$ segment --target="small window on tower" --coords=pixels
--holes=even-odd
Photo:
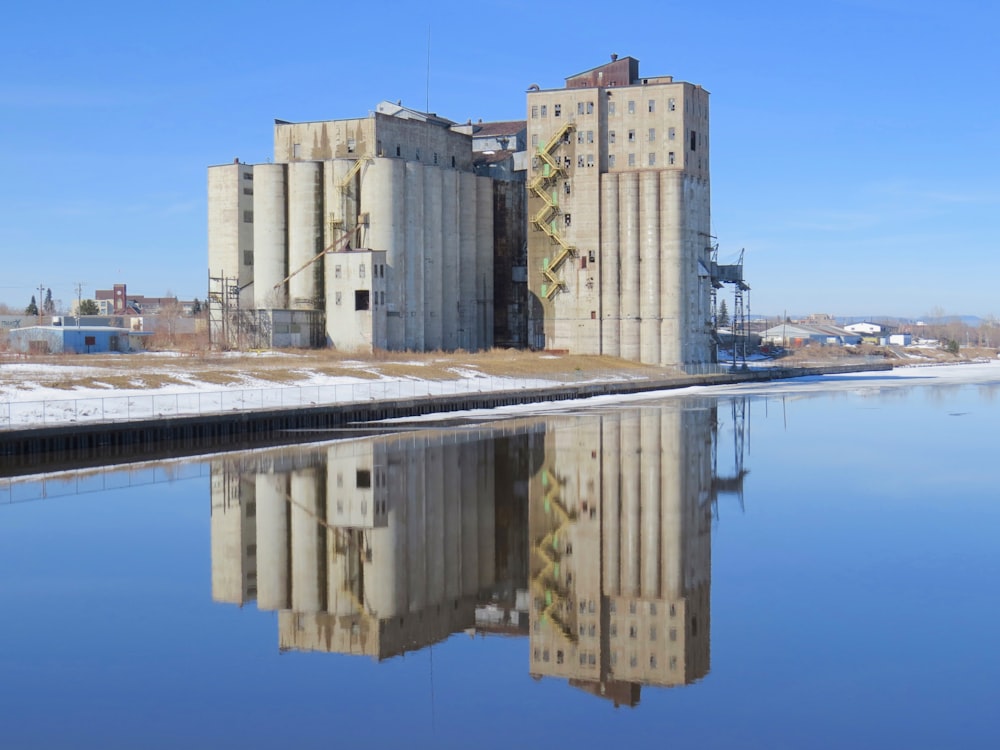
[[[359,277],[361,278],[365,278],[366,274],[366,270],[365,265],[366,264],[362,263],[360,264],[359,265]]]
[[[542,104],[540,108],[542,117],[547,117],[547,105]]]
[[[613,115],[614,115],[616,111],[615,102],[613,101],[609,101],[608,104],[608,114]]]
[[[570,213],[566,213],[565,215],[564,213],[564,220],[565,226],[569,227],[571,224],[571,215]]]
[[[243,264],[247,266],[253,266],[253,252],[250,250],[243,250]]]
[[[672,151],[668,153],[668,164],[673,166],[676,162],[675,152],[672,152]]]
[[[594,103],[592,102],[587,102],[586,107],[586,113],[588,114],[592,114],[593,112],[594,107]]]
[[[354,153],[356,146],[356,141],[352,138],[347,139],[347,149],[348,153]]]
[[[616,141],[616,135],[615,131],[611,130],[610,132],[609,130],[609,143],[613,145]]]
[[[560,117],[561,115],[561,104],[556,103],[558,104],[554,104],[553,111],[554,118],[555,117]]]
[[[342,269],[341,265],[335,265],[334,270],[334,275],[336,279],[340,279],[342,276]]]
[[[635,112],[635,102],[631,100],[627,102],[627,108],[628,114],[634,114]]]
[[[364,311],[370,309],[370,292],[367,290],[355,290],[355,311]]]
[[[582,102],[578,102],[577,107],[577,113],[581,115],[584,114],[584,103]]]
[[[668,101],[668,110],[671,111],[675,111],[676,107],[674,98],[669,98]]]

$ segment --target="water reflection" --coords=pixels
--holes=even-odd
[[[671,686],[693,682],[709,673],[711,617],[711,532],[716,496],[742,488],[742,404],[732,410],[736,458],[727,479],[718,477],[718,406],[708,400],[663,408],[623,409],[511,421],[465,430],[429,430],[333,443],[318,447],[262,451],[213,461],[211,487],[212,590],[214,600],[276,611],[281,649],[362,654],[381,660],[433,644],[457,632],[529,636],[530,675],[566,679],[569,684],[622,705],[637,705],[642,685]]]

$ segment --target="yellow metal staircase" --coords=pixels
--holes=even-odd
[[[575,129],[574,122],[567,122],[553,135],[545,145],[538,148],[537,155],[540,162],[540,172],[528,185],[530,192],[542,200],[543,205],[532,217],[532,222],[535,227],[547,235],[551,242],[560,246],[560,251],[551,261],[547,261],[541,272],[546,281],[542,286],[542,295],[550,299],[561,289],[567,285],[555,274],[564,261],[575,254],[575,247],[571,245],[560,235],[557,227],[558,203],[558,191],[552,188],[560,176],[565,176],[565,169],[560,159],[554,153],[564,141],[567,135]]]

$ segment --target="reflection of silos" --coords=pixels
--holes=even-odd
[[[405,566],[407,562],[405,516],[400,500],[395,498],[387,501],[388,519],[387,525],[370,529],[372,555],[364,564],[364,576],[367,603],[373,614],[380,618],[394,617],[406,613],[406,583]]]
[[[424,167],[424,223],[423,227],[424,243],[424,337],[426,350],[440,350],[443,344],[443,334],[442,317],[443,313],[442,264],[442,224],[443,218],[442,195],[442,173],[440,169],[432,167]]]
[[[281,473],[256,475],[256,512],[258,536],[257,540],[258,584],[257,602],[260,608],[266,610],[287,609],[290,605],[287,578],[289,561],[288,536],[289,505],[286,499],[288,492],[288,475]]]
[[[361,211],[369,214],[368,244],[371,250],[386,251],[386,295],[391,304],[405,303],[405,286],[403,282],[407,272],[404,248],[405,238],[405,181],[405,161],[393,158],[377,158],[368,166],[361,184]],[[404,349],[403,318],[390,315],[386,320],[388,349]]]
[[[461,443],[457,448],[459,455],[458,463],[460,479],[458,489],[461,518],[461,593],[467,596],[476,594],[479,588],[479,567],[480,563],[478,539],[478,528],[480,504],[486,505],[487,498],[479,495],[476,476],[481,471],[477,453],[480,441]]]
[[[640,435],[642,450],[640,455],[641,473],[640,488],[642,503],[642,548],[641,593],[644,598],[658,598],[660,593],[660,506],[661,474],[663,467],[661,457],[661,410],[657,409],[643,410],[640,420]]]
[[[682,180],[684,175],[679,171],[662,171],[661,176],[661,188],[660,192],[662,225],[660,237],[661,335],[661,347],[660,356],[662,364],[675,364],[684,362],[684,333],[683,325],[686,288],[684,265],[684,228],[685,204]]]
[[[620,238],[622,260],[621,275],[621,355],[625,359],[640,360],[640,274],[639,199],[639,173],[622,173],[619,179]]]
[[[460,347],[466,350],[473,350],[477,348],[477,337],[476,320],[478,305],[476,301],[477,259],[477,178],[473,173],[463,172],[459,174],[461,199],[459,212],[460,252],[458,303],[459,307]]]
[[[406,262],[406,272],[403,288],[404,300],[389,300],[390,305],[396,301],[404,321],[405,349],[424,350],[425,313],[424,294],[425,247],[424,242],[424,166],[417,162],[405,162],[405,225],[404,234]]]
[[[601,479],[602,505],[602,531],[604,542],[603,589],[608,596],[620,595],[621,513],[621,496],[620,491],[622,454],[621,453],[621,414],[609,414],[602,417],[601,459],[602,463]]]
[[[652,364],[660,364],[660,228],[659,181],[657,172],[648,171],[641,174],[640,187],[640,244],[641,266],[640,291],[640,358],[643,363]]]
[[[320,554],[324,547],[325,531],[320,524],[320,492],[318,471],[313,467],[292,472],[290,484],[292,548],[292,586],[291,599],[292,609],[301,613],[314,613],[322,610],[321,565],[325,579],[325,556]]]
[[[320,261],[311,262],[322,251],[322,164],[318,162],[290,162],[288,166],[288,247],[289,274],[293,274],[288,283],[289,297],[289,306],[294,309],[314,309],[318,300],[317,275],[322,268]]]
[[[284,282],[286,274],[286,199],[285,166],[281,164],[262,164],[256,166],[254,172],[254,240],[253,249],[254,271],[254,307],[258,309],[286,308],[286,290]]]
[[[493,585],[496,556],[496,468],[494,444],[488,441],[477,441],[476,448],[479,458],[477,465],[476,480],[480,489],[476,494],[479,503],[478,514],[479,585],[481,589]]]
[[[442,332],[442,345],[445,350],[454,350],[460,346],[459,332],[460,325],[459,310],[459,301],[460,285],[459,277],[460,221],[459,217],[460,201],[458,172],[454,170],[442,170],[442,226],[442,283],[443,295]]]
[[[621,492],[622,496],[622,512],[621,587],[623,596],[637,597],[640,592],[640,515],[641,511],[640,466],[640,444],[641,436],[639,416],[631,414],[622,420],[621,438],[622,454]]]
[[[444,601],[453,601],[461,596],[462,590],[461,566],[463,562],[462,557],[461,488],[461,467],[457,447],[453,444],[444,444],[442,450],[443,476],[447,478],[443,485],[442,505],[444,530],[443,535],[445,573],[444,586]]]
[[[620,289],[621,256],[619,242],[619,181],[617,173],[601,174],[601,221],[600,254],[601,322],[602,354],[615,357],[620,356],[620,306],[621,302]]]
[[[404,490],[399,501],[407,503],[407,555],[409,611],[413,613],[420,611],[428,604],[427,584],[428,568],[428,544],[426,511],[428,500],[424,490],[425,486],[426,448],[423,440],[416,440],[405,444]]]
[[[662,559],[662,580],[665,597],[671,599],[681,598],[685,593],[685,584],[683,572],[684,556],[684,528],[685,506],[696,501],[687,499],[687,477],[691,469],[686,462],[685,442],[688,438],[683,429],[683,412],[679,410],[663,410],[661,417],[661,441],[663,461],[663,470],[661,474],[661,543],[665,552]]]
[[[444,459],[442,445],[437,441],[432,441],[427,445],[425,470],[426,524],[427,578],[427,604],[443,601],[445,585],[445,550],[443,504],[442,500],[445,493]],[[452,481],[450,476],[447,481]]]

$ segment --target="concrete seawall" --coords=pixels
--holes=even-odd
[[[312,407],[246,411],[208,415],[145,419],[127,422],[57,425],[0,432],[0,477],[36,471],[163,457],[194,455],[204,452],[319,440],[323,437],[316,432],[349,429],[361,430],[380,420],[440,413],[444,420],[450,412],[515,405],[678,389],[687,387],[762,382],[817,375],[891,370],[889,363],[795,368],[773,368],[730,373],[676,377],[670,379],[558,385],[542,388],[334,404]]]

